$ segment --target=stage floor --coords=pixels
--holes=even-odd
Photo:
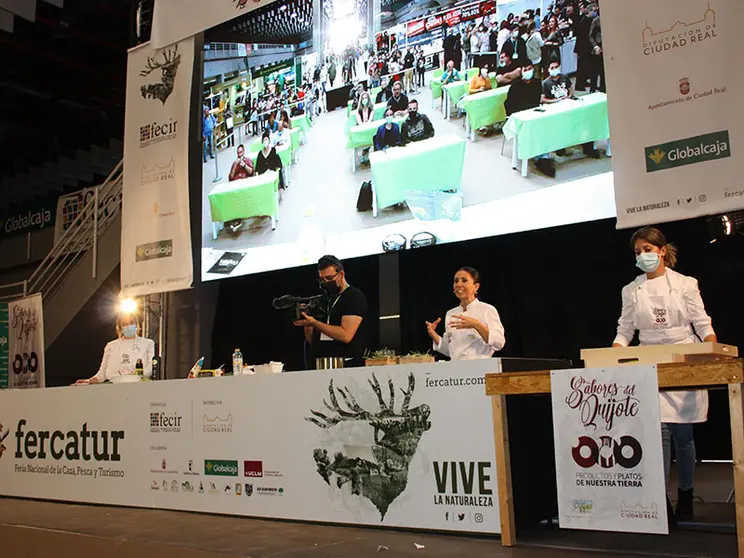
[[[541,526],[519,535],[519,547],[504,549],[497,538],[475,536],[447,535],[297,523],[167,511],[80,505],[5,498],[0,498],[0,546],[3,556],[18,558],[41,558],[61,556],[123,558],[213,558],[221,557],[338,558],[352,556],[356,558],[394,556],[481,558],[486,556],[494,558],[578,558],[595,556],[598,552],[605,556],[736,557],[736,539],[732,533],[714,533],[709,530],[678,530],[670,537],[571,531],[562,531]],[[702,520],[731,521],[734,506],[722,504],[705,504],[697,507]]]

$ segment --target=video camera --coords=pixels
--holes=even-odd
[[[276,298],[271,302],[274,309],[280,310],[294,308],[294,320],[299,320],[303,319],[302,312],[308,314],[319,320],[324,321],[326,317],[328,302],[328,295],[323,294],[307,297],[298,297],[291,295],[286,295]]]

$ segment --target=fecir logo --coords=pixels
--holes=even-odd
[[[140,148],[148,147],[150,145],[156,144],[165,141],[173,140],[177,135],[177,126],[178,122],[171,119],[165,123],[154,122],[140,127]]]
[[[154,412],[150,412],[150,431],[155,433],[160,432],[180,432],[181,430],[182,417],[179,413]]]
[[[674,141],[645,148],[646,168],[648,173],[719,159],[731,157],[729,135],[728,130],[712,133]]]
[[[136,246],[136,262],[140,262],[155,259],[170,257],[173,255],[173,240],[165,240]]]
[[[229,476],[238,477],[238,462],[231,460],[205,460],[204,471],[205,469],[205,475],[218,476]]]

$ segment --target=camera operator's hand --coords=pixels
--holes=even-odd
[[[304,312],[302,312],[303,319],[294,321],[293,324],[298,327],[302,326],[303,327],[313,327],[317,320]]]

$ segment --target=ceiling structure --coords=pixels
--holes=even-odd
[[[313,0],[278,0],[270,4],[252,11],[244,16],[234,20],[226,22],[207,33],[205,40],[209,42],[226,42],[276,44],[297,44],[312,39],[313,21]]]
[[[11,33],[6,26],[0,32],[0,57],[2,70],[0,81],[0,204],[7,206],[101,182],[121,158],[125,88],[126,55],[130,42],[132,3],[126,0],[54,0],[50,3],[31,1],[36,7],[31,17],[12,17]],[[8,12],[4,12],[3,21],[8,21]]]

